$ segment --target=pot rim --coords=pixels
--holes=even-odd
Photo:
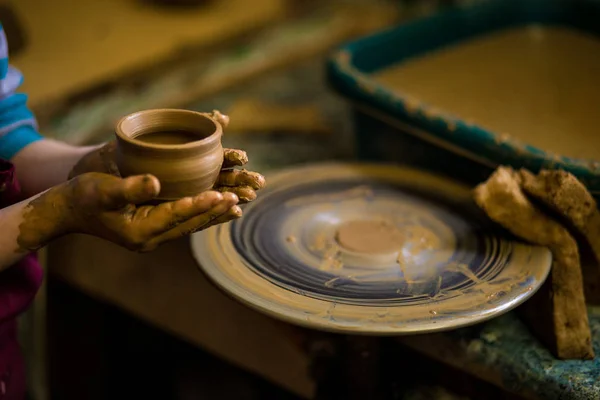
[[[131,113],[119,119],[115,126],[115,133],[118,139],[135,146],[149,149],[164,150],[183,150],[192,149],[205,146],[214,142],[219,141],[222,135],[223,129],[220,123],[206,113],[191,110],[168,108],[160,108],[158,109],[148,109]],[[141,141],[127,135],[123,130],[122,126],[125,122],[143,115],[158,112],[166,112],[185,115],[193,115],[203,118],[212,122],[215,128],[214,132],[202,139],[183,144],[158,144]]]

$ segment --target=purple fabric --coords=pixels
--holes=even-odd
[[[42,282],[43,273],[35,254],[30,254],[15,265],[0,273],[0,400],[24,400],[26,391],[25,380],[25,370],[17,336],[17,317],[30,305]],[[20,188],[15,176],[14,167],[11,163],[0,159],[0,209],[20,201]]]

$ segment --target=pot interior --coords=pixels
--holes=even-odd
[[[207,138],[216,133],[217,127],[214,121],[200,113],[186,110],[148,110],[129,115],[121,120],[117,127],[117,133],[128,138],[145,143],[159,145],[182,145],[202,140]]]

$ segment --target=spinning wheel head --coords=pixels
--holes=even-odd
[[[269,177],[269,186],[256,201],[246,208],[244,217],[238,221],[196,234],[192,238],[193,250],[204,272],[218,285],[244,303],[276,317],[298,324],[327,330],[376,334],[398,334],[437,331],[476,323],[507,311],[531,296],[549,274],[551,258],[547,249],[522,244],[504,236],[494,228],[472,203],[470,189],[424,172],[403,168],[356,164],[327,164],[288,170]]]

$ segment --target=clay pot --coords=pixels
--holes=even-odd
[[[158,200],[163,201],[173,200],[188,196],[192,196],[212,188],[219,174],[223,161],[223,148],[221,142],[223,131],[228,122],[228,118],[215,111],[211,114],[175,109],[156,109],[133,113],[121,119],[116,126],[117,149],[116,153],[117,165],[122,176],[128,176],[148,173],[157,177],[162,185]]]

